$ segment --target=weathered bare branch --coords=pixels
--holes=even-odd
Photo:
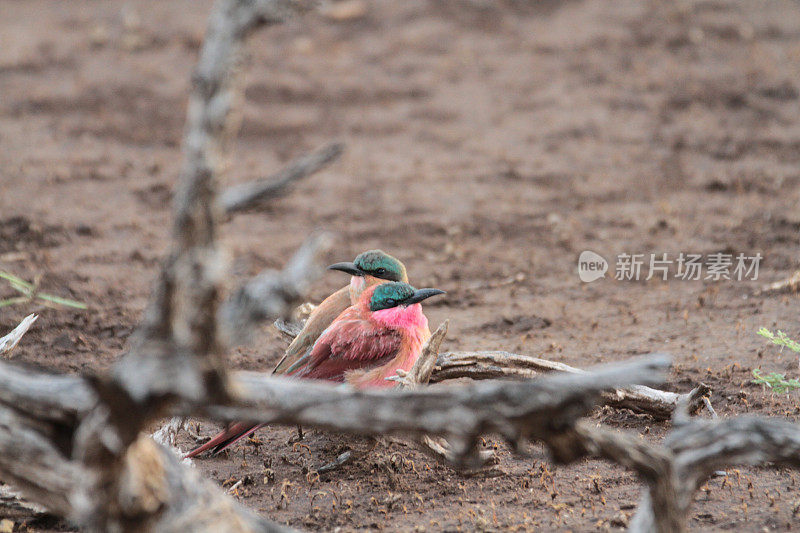
[[[95,397],[90,387],[79,377],[67,375],[56,375],[25,369],[0,360],[0,404],[18,408],[30,416],[44,420],[60,423],[71,423],[75,421],[78,414],[88,411],[94,405]]]
[[[293,339],[302,332],[303,324],[299,322],[280,317],[275,320],[273,324],[278,331],[290,339]]]
[[[387,379],[395,381],[407,388],[415,388],[428,383],[432,372],[437,361],[441,344],[447,333],[449,325],[449,320],[445,320],[433,333],[423,346],[420,355],[415,363],[407,373],[398,370],[397,375]]]
[[[638,437],[625,432],[613,431],[583,421],[578,424],[574,433],[565,433],[562,438],[573,439],[571,443],[562,443],[559,449],[570,449],[576,452],[574,456],[560,458],[565,462],[578,459],[585,454],[592,457],[603,458],[633,470],[647,486],[640,503],[651,511],[640,519],[640,525],[635,525],[636,519],[632,523],[629,531],[666,533],[681,531],[685,523],[685,515],[679,512],[680,508],[674,482],[673,455],[662,447],[645,441]]]
[[[165,532],[206,531],[220,531],[288,533],[291,529],[264,519],[243,507],[230,497],[224,494],[216,484],[202,478],[197,470],[181,465],[181,459],[168,448],[158,445],[152,439],[144,438],[138,440],[128,451],[116,499],[122,506],[121,513],[129,518],[131,529]]]
[[[675,468],[680,474],[682,484],[694,491],[714,472],[725,468],[730,465],[755,465],[767,462],[785,466],[800,467],[800,430],[796,424],[781,418],[748,417],[712,420],[695,420],[691,423],[677,429],[670,433],[663,444],[676,455]]]
[[[59,423],[42,421],[35,416],[31,416],[4,403],[0,404],[0,474],[5,482],[12,484],[28,498],[44,506],[52,512],[65,516],[70,516],[72,509],[70,499],[75,492],[76,485],[81,469],[80,465],[70,460],[68,454],[69,434]]]
[[[219,0],[210,14],[207,32],[194,73],[183,146],[184,160],[174,202],[173,245],[157,282],[139,337],[147,341],[154,339],[173,341],[188,348],[200,358],[214,358],[220,352],[216,335],[216,316],[219,284],[224,268],[224,262],[215,242],[217,220],[219,212],[216,201],[217,178],[221,171],[230,112],[239,91],[234,82],[242,44],[249,33],[260,25],[278,23],[305,7],[306,2],[295,0]]]
[[[226,126],[237,91],[233,81],[241,46],[246,36],[259,25],[281,22],[304,5],[296,0],[222,0],[216,3],[210,16],[207,32],[194,73],[184,144],[185,158],[175,198],[175,216],[172,248],[159,277],[150,306],[130,353],[115,366],[110,383],[103,384],[102,394],[116,396],[115,403],[133,403],[142,414],[134,421],[128,413],[122,421],[126,427],[140,425],[160,414],[160,404],[173,395],[173,388],[196,399],[207,395],[223,399],[228,393],[217,314],[224,262],[216,244],[217,210],[215,206],[216,179],[221,170]],[[303,272],[288,280],[299,285]]]
[[[322,271],[322,266],[319,261],[320,254],[329,248],[331,240],[328,234],[320,233],[309,238],[298,250],[283,270],[278,272],[270,270],[260,273],[236,291],[229,301],[224,304],[220,311],[220,321],[225,329],[229,339],[237,339],[247,335],[250,327],[267,318],[286,315],[306,294],[312,280],[317,278]]]
[[[130,447],[141,440],[140,431],[147,423],[164,414],[173,401],[199,402],[207,398],[225,399],[230,395],[217,316],[225,261],[216,241],[219,212],[216,202],[217,179],[223,167],[223,154],[229,131],[229,116],[238,92],[234,83],[240,49],[247,35],[259,25],[280,22],[303,6],[298,0],[220,0],[214,6],[194,73],[183,146],[184,160],[174,200],[174,218],[171,249],[158,277],[144,321],[134,337],[131,351],[113,366],[112,373],[91,382],[99,401],[96,407],[84,416],[74,433],[73,459],[81,463],[88,473],[81,478],[75,512],[78,521],[93,530],[130,530],[132,512],[140,523],[151,521],[157,508],[128,509],[119,501],[124,463]]]
[[[198,472],[182,464],[179,456],[148,438],[141,438],[128,448],[117,471],[120,479],[107,499],[115,502],[114,512],[119,524],[130,530],[177,531],[287,531],[287,529],[259,518],[222,493],[216,485],[200,478]],[[75,517],[82,505],[76,496],[87,478],[97,475],[81,462],[70,459],[71,431],[75,427],[35,419],[4,403],[0,403],[0,472],[4,480],[19,488],[26,497],[42,505],[51,512],[67,517]],[[89,390],[79,378],[71,378],[68,385],[78,393]],[[52,403],[60,395],[54,394],[53,398],[47,398],[39,409]],[[65,412],[65,416],[76,416],[76,412]]]
[[[173,402],[180,401],[190,405],[212,398],[224,400],[229,396],[217,315],[225,263],[216,241],[218,210],[215,194],[217,177],[222,170],[229,113],[237,93],[233,82],[240,49],[245,37],[259,25],[279,22],[304,6],[299,0],[221,0],[215,3],[193,79],[184,144],[184,160],[174,202],[175,215],[170,252],[162,267],[145,317],[133,340],[131,351],[114,366],[110,375],[88,380],[25,373],[3,366],[0,370],[0,424],[9,429],[0,436],[0,473],[43,504],[94,531],[148,530],[173,531],[192,529],[262,530],[273,528],[236,505],[209,483],[199,483],[195,474],[139,433],[146,423],[164,414]],[[285,294],[308,279],[309,272],[289,272],[282,287]]]
[[[179,432],[181,430],[185,427],[186,419],[179,417],[172,417],[157,430],[152,433],[152,438],[158,443],[167,447],[176,448],[176,439]],[[176,452],[181,452],[177,448]]]
[[[6,335],[0,338],[0,355],[10,353],[17,345],[22,337],[28,330],[36,320],[38,317],[34,314],[30,314],[23,319],[18,326],[17,326],[10,332]]]
[[[532,381],[489,381],[467,385],[423,387],[415,390],[355,391],[333,385],[245,372],[234,374],[235,389],[242,392],[235,402],[211,406],[179,404],[172,409],[178,414],[201,412],[217,421],[250,420],[270,423],[297,424],[363,435],[399,435],[429,442],[430,450],[444,437],[453,445],[439,449],[438,457],[464,467],[482,464],[476,446],[480,435],[497,432],[517,447],[525,439],[544,441],[556,461],[571,462],[586,456],[606,458],[636,471],[648,486],[643,495],[641,508],[630,526],[633,531],[681,531],[695,490],[715,471],[733,464],[760,464],[765,462],[800,467],[800,427],[787,421],[743,417],[716,421],[696,420],[683,423],[670,434],[662,447],[627,433],[609,430],[578,419],[590,411],[604,389],[627,387],[634,382],[658,383],[667,365],[663,358],[652,358],[576,374],[552,373]],[[69,438],[70,422],[92,405],[91,390],[80,377],[24,373],[7,363],[0,363],[0,428],[0,449],[19,448],[17,455],[0,456],[0,472],[37,502],[68,515],[71,503],[66,497],[74,488],[75,479],[90,475],[81,464],[69,459]],[[165,494],[189,494],[183,484],[192,483],[189,471],[180,470],[177,457],[166,451],[170,459],[158,458],[139,439],[126,455],[120,470],[123,482],[114,486],[113,498],[134,502],[123,508],[123,516],[147,516],[165,528],[186,518],[211,525],[227,507],[217,500],[219,490],[204,492],[211,515],[196,515],[202,506],[191,506],[184,498]],[[147,514],[154,501],[181,520],[162,521]],[[169,469],[168,481],[157,481],[159,469]],[[175,483],[165,493],[152,483]],[[5,385],[13,381],[21,383],[12,394]],[[224,520],[249,520],[231,509],[234,516]],[[73,398],[69,407],[57,407],[64,398]],[[25,413],[46,413],[42,419]],[[139,469],[156,468],[145,476]]]
[[[222,192],[218,199],[219,207],[223,212],[230,213],[253,207],[286,193],[289,186],[306,177],[312,175],[337,159],[344,152],[344,144],[337,142],[332,142],[291,162],[287,167],[265,180],[254,181],[233,186]]]
[[[242,392],[236,402],[208,406],[202,401],[195,405],[192,396],[172,407],[175,414],[185,415],[201,412],[218,421],[249,420],[273,423],[296,424],[364,435],[398,435],[414,437],[444,436],[452,445],[447,458],[462,466],[475,466],[481,462],[476,447],[479,435],[495,431],[516,445],[524,438],[545,440],[573,426],[579,417],[587,413],[602,390],[638,382],[658,383],[669,363],[663,356],[650,358],[602,368],[591,374],[554,374],[535,381],[517,382],[486,382],[460,386],[422,388],[416,390],[356,391],[323,382],[312,382],[247,372],[235,374],[236,389]],[[39,486],[50,486],[63,497],[96,475],[95,463],[87,461],[72,449],[88,437],[81,434],[106,421],[93,407],[97,399],[83,378],[72,376],[54,376],[38,373],[24,373],[7,363],[0,363],[0,377],[5,383],[17,379],[24,385],[13,391],[1,386],[0,412],[11,420],[6,438],[23,443],[20,454],[32,449],[39,461],[28,459],[31,470],[19,472],[19,457],[11,457],[9,463],[0,462],[0,473],[13,479],[38,502],[64,511],[76,509],[34,489]],[[124,488],[120,484],[125,468],[138,469],[126,459],[131,452],[122,450],[117,470],[117,483],[106,483],[107,498],[115,503],[117,526],[137,513],[147,515],[147,511],[134,507],[120,510],[118,499]],[[100,431],[111,451],[117,451],[116,434]],[[58,472],[63,481],[49,485],[40,481]],[[41,419],[16,412],[16,408],[33,413],[52,413]],[[141,436],[130,449],[143,446]],[[174,473],[176,483],[186,475]],[[95,522],[84,517],[83,522],[98,526]],[[155,484],[160,477],[153,473],[151,480]],[[73,399],[58,405],[65,397]],[[87,418],[78,422],[85,412]]]
[[[441,353],[429,380],[433,383],[462,378],[479,379],[498,379],[505,378],[528,379],[549,372],[582,373],[586,371],[558,362],[501,351],[484,351],[480,352],[449,352]],[[703,404],[703,396],[710,391],[704,386],[687,394],[674,393],[643,386],[634,386],[626,389],[619,389],[605,393],[603,399],[605,404],[617,408],[627,408],[635,412],[648,414],[659,420],[669,419],[679,402],[685,398],[689,399],[690,412],[696,412]]]
[[[484,433],[496,432],[516,444],[523,438],[541,439],[545,435],[569,427],[592,408],[601,391],[634,383],[659,383],[669,363],[666,357],[653,356],[619,365],[610,365],[589,374],[553,374],[534,381],[514,382],[481,382],[463,386],[429,387],[414,390],[386,391],[352,391],[325,383],[314,383],[255,373],[237,373],[236,384],[241,393],[236,403],[195,407],[217,421],[249,420],[264,423],[295,424],[363,435],[443,436],[452,444],[459,466],[475,467],[475,446],[478,436]],[[189,410],[178,414],[190,414]]]
[[[704,399],[711,392],[708,386],[702,383],[689,392],[681,394],[643,386],[634,386],[629,388],[616,390],[604,393],[603,398],[604,404],[618,409],[625,408],[637,413],[647,414],[658,420],[668,420],[681,401],[685,401],[688,407],[689,412],[693,414],[706,405]]]
[[[731,466],[771,464],[800,468],[800,427],[796,424],[777,418],[738,417],[729,419],[707,420],[694,420],[683,424],[672,431],[664,442],[664,448],[670,454],[669,467],[659,472],[658,480],[662,487],[650,482],[649,488],[642,496],[639,507],[630,527],[630,531],[637,532],[660,531],[683,531],[686,525],[685,520],[697,490],[714,472]],[[673,503],[668,507],[664,506],[665,494],[672,493]]]
[[[306,321],[310,315],[317,306],[309,302],[305,303],[295,308],[289,318],[280,317],[272,323],[278,331],[290,339],[294,339],[302,330]]]
[[[48,511],[45,507],[29,501],[24,498],[20,492],[8,485],[0,485],[0,507],[12,511],[21,511],[26,510],[38,514],[45,513]]]
[[[419,357],[411,369],[406,373],[400,370],[397,371],[397,375],[387,379],[395,380],[400,386],[410,389],[414,389],[428,383],[438,357],[441,344],[448,331],[449,320],[445,320],[433,333],[423,346]],[[412,440],[411,444],[418,449],[442,462],[454,464],[458,463],[458,459],[453,451],[453,447],[445,438],[423,435]],[[494,454],[488,450],[482,450],[478,455],[480,466],[484,465]]]
[[[797,292],[800,287],[800,270],[798,270],[789,277],[785,279],[766,285],[760,289],[755,291],[754,295],[759,296],[757,295],[787,292]]]

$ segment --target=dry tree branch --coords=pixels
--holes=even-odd
[[[303,7],[303,3],[296,0],[222,0],[216,3],[210,16],[207,32],[194,73],[184,145],[185,159],[175,198],[175,215],[172,250],[162,269],[150,306],[131,352],[114,367],[111,382],[103,384],[101,395],[126,395],[145,412],[138,425],[159,412],[158,406],[170,396],[198,402],[207,396],[225,398],[227,394],[223,355],[218,329],[217,311],[224,262],[215,241],[218,221],[215,205],[216,178],[221,168],[226,125],[237,91],[232,83],[241,46],[247,35],[260,25],[280,22]],[[305,283],[309,265],[305,272],[298,274],[291,273],[284,288],[288,292],[292,282]]]
[[[686,516],[680,513],[674,483],[672,454],[659,445],[648,443],[637,436],[621,431],[614,431],[582,421],[576,427],[575,432],[564,434],[569,443],[562,443],[559,449],[572,449],[575,455],[558,457],[564,464],[586,456],[605,459],[633,470],[647,486],[640,501],[641,508],[648,508],[650,513],[646,515],[648,525],[642,530],[632,524],[629,531],[666,533],[682,531]]]
[[[47,513],[47,509],[41,505],[25,500],[19,491],[8,485],[0,485],[0,507],[12,512],[17,512],[17,511],[33,513],[38,516],[43,513]]]
[[[498,379],[505,378],[528,379],[549,372],[583,373],[587,371],[558,362],[501,351],[482,351],[480,352],[448,352],[440,354],[437,363],[430,376],[430,382],[435,383],[459,378],[482,379]],[[703,404],[703,397],[711,391],[708,387],[702,384],[688,394],[682,394],[650,388],[645,386],[637,386],[609,391],[603,395],[603,404],[618,408],[626,408],[638,413],[646,413],[658,420],[668,420],[682,399],[688,398],[690,411],[695,413]]]
[[[234,373],[235,389],[243,392],[234,403],[209,406],[201,410],[217,421],[243,420],[304,425],[366,435],[396,435],[420,438],[445,437],[452,445],[439,456],[466,468],[482,463],[477,444],[482,434],[498,432],[518,449],[524,439],[543,440],[559,460],[574,459],[586,452],[586,446],[573,443],[566,447],[562,435],[571,435],[578,420],[592,409],[602,390],[643,382],[655,384],[661,380],[669,362],[664,357],[652,357],[581,374],[551,374],[534,381],[514,382],[484,382],[466,385],[397,391],[355,391],[330,384],[307,382],[253,373]],[[125,456],[119,470],[120,482],[113,487],[112,498],[115,502],[127,502],[116,511],[124,516],[152,520],[151,528],[165,528],[184,523],[189,510],[178,511],[189,504],[185,499],[189,473],[178,466],[179,459],[145,438],[146,444],[140,438]],[[7,364],[0,363],[0,377],[24,384],[12,395],[7,394],[0,405],[0,414],[12,410],[8,405],[24,405],[27,411],[50,413],[49,419],[56,421],[80,418],[80,413],[90,411],[94,402],[91,389],[81,377],[38,374],[27,375]],[[78,479],[89,474],[80,463],[70,460],[64,451],[48,448],[36,457],[48,457],[47,468],[36,468],[24,473],[29,494],[52,508],[68,511],[66,504],[54,499],[58,494],[69,493]],[[219,518],[221,501],[206,501],[209,512],[196,516],[199,507],[190,507],[192,520],[210,524]],[[63,480],[53,495],[46,497],[33,491],[29,487],[48,486],[51,472],[59,473]],[[178,403],[172,413],[184,415],[195,412],[196,407]],[[178,514],[168,520],[152,514],[157,507]],[[49,443],[52,436],[42,435],[41,429],[34,434],[34,441]],[[65,396],[73,400],[66,408],[58,402]],[[209,487],[201,496],[207,499],[214,493]],[[233,508],[234,520],[245,520]],[[19,440],[18,433],[8,433],[10,439]],[[17,423],[12,426],[18,432],[21,424]],[[3,471],[12,466],[0,464]]]
[[[637,383],[660,383],[670,362],[664,356],[650,356],[622,364],[605,366],[586,374],[552,374],[533,381],[488,381],[459,386],[431,387],[409,390],[352,391],[340,386],[248,372],[236,373],[236,386],[241,392],[235,403],[197,406],[208,417],[218,421],[247,420],[262,423],[294,424],[362,435],[442,436],[452,443],[458,466],[475,466],[474,453],[479,434],[497,433],[516,445],[524,438],[544,440],[543,436],[570,427],[592,408],[601,391]],[[175,414],[192,414],[186,411]]]
[[[414,365],[407,373],[400,370],[397,371],[397,376],[386,378],[397,382],[401,386],[408,389],[415,389],[428,383],[437,361],[441,344],[449,329],[449,320],[445,320],[434,332],[423,346],[420,355]],[[444,463],[457,464],[458,460],[453,450],[453,446],[444,438],[424,435],[415,437],[412,442],[413,446],[432,457]],[[494,455],[490,450],[481,450],[477,456],[481,467]]]
[[[18,487],[26,496],[61,516],[72,517],[82,502],[75,500],[85,478],[97,475],[81,461],[72,458],[73,436],[81,418],[90,413],[98,400],[90,384],[80,376],[59,376],[23,370],[0,361],[0,451],[0,469],[3,479]],[[214,483],[200,480],[196,471],[181,464],[181,458],[168,449],[146,438],[136,440],[128,450],[118,468],[119,482],[111,488],[109,499],[115,502],[115,513],[128,518],[121,525],[134,530],[181,531],[191,530],[268,531],[284,531],[288,529],[265,521],[226,497]]]
[[[259,180],[232,186],[221,193],[218,198],[219,208],[226,213],[231,213],[247,209],[256,206],[285,193],[287,188],[294,183],[317,172],[338,158],[344,152],[344,144],[337,142],[332,142],[291,162],[287,167],[265,180]]]
[[[304,6],[299,0],[221,0],[215,3],[193,78],[184,145],[184,161],[175,197],[172,246],[157,280],[146,315],[134,338],[131,351],[115,364],[110,375],[92,379],[35,375],[26,376],[4,367],[0,377],[0,423],[7,429],[0,438],[0,473],[52,509],[94,531],[217,529],[224,523],[226,529],[250,530],[277,529],[236,505],[210,483],[198,483],[194,472],[182,466],[177,458],[140,434],[146,424],[167,412],[176,401],[188,406],[209,399],[226,400],[229,396],[217,315],[224,261],[216,240],[218,212],[215,193],[217,176],[220,172],[230,110],[237,94],[233,82],[240,48],[246,36],[259,25],[279,22]],[[269,299],[265,314],[296,298],[314,270],[307,256],[314,253],[309,246],[298,256],[306,261],[303,272],[290,272],[283,276],[280,295],[258,293],[253,300]]]
[[[39,317],[34,314],[30,314],[23,319],[18,326],[17,326],[10,332],[6,335],[0,338],[0,355],[10,353],[17,345],[22,337],[37,319]]]
[[[430,338],[423,345],[420,355],[415,363],[407,373],[400,370],[397,371],[397,375],[388,379],[395,381],[406,388],[412,389],[428,383],[432,372],[438,359],[440,346],[446,335],[449,327],[449,319],[443,322],[432,334]]]
[[[88,412],[94,404],[95,398],[91,389],[81,377],[51,375],[20,368],[9,363],[0,361],[0,458],[0,472],[4,481],[11,483],[27,497],[62,516],[71,516],[73,510],[71,500],[76,491],[77,483],[82,471],[81,465],[71,459],[72,445],[72,435],[82,414]]]
[[[126,456],[126,467],[123,471],[117,500],[123,504],[128,504],[127,514],[134,517],[133,523],[129,524],[132,530],[140,531],[144,529],[162,532],[209,531],[223,531],[287,533],[293,529],[266,520],[242,506],[226,495],[217,484],[201,477],[195,469],[187,468],[171,450],[157,444],[152,439],[138,439]]]
[[[427,387],[415,390],[356,391],[323,382],[311,382],[247,372],[234,373],[235,390],[241,391],[236,400],[219,405],[195,406],[185,403],[174,404],[170,412],[176,416],[203,413],[216,421],[250,420],[268,423],[299,424],[360,435],[443,436],[453,444],[451,459],[461,466],[475,466],[480,460],[477,448],[480,435],[496,431],[517,447],[524,438],[545,440],[568,429],[592,408],[601,390],[637,382],[658,383],[669,364],[664,357],[650,357],[580,375],[553,374],[535,381],[515,382],[486,382],[450,387]],[[87,421],[75,428],[82,417],[93,418],[97,398],[85,378],[25,372],[0,361],[0,392],[0,420],[10,420],[7,433],[0,437],[0,446],[21,442],[20,453],[34,453],[32,458],[19,456],[0,457],[0,470],[40,503],[69,516],[76,502],[66,499],[85,478],[97,476],[94,464],[70,457],[73,445],[72,432],[80,432]],[[180,488],[190,482],[190,470],[180,467],[178,458],[149,439],[138,439],[116,464],[117,482],[104,487],[113,509],[99,511],[113,515],[116,521],[104,520],[124,530],[134,518],[139,525],[151,520],[162,529],[170,524],[160,520],[163,513],[171,514],[179,523],[187,492]],[[19,382],[17,389],[1,386],[10,382]],[[48,488],[53,494],[40,494],[38,487]],[[44,413],[37,417],[21,413]],[[114,434],[103,433],[106,438],[114,439]],[[229,511],[238,517],[235,506]]]
[[[668,434],[663,446],[670,454],[669,469],[664,472],[661,478],[662,483],[668,483],[674,499],[673,507],[664,509],[664,490],[651,483],[642,498],[629,530],[636,532],[659,531],[684,531],[685,521],[697,490],[714,472],[731,466],[772,464],[780,466],[800,467],[800,426],[779,418],[737,417],[728,419],[708,420],[694,420],[685,423]]]
[[[181,464],[181,459],[170,450],[149,439],[138,439],[127,451],[118,470],[119,480],[107,497],[115,503],[113,513],[126,519],[116,523],[123,529],[165,531],[287,531],[283,527],[267,522],[223,495],[216,484],[200,478],[197,472]],[[92,469],[69,457],[69,427],[29,417],[4,403],[0,403],[0,450],[0,470],[4,480],[21,489],[23,494],[55,513],[65,517],[75,516],[77,495],[85,478],[95,475]],[[89,387],[78,378],[71,378],[71,385],[89,393]],[[63,417],[75,417],[76,411],[64,410]]]
[[[329,234],[319,233],[310,237],[298,250],[282,271],[267,270],[254,277],[236,291],[220,310],[219,321],[231,340],[248,334],[250,327],[266,318],[286,315],[302,298],[308,291],[311,281],[319,276],[322,270],[319,260],[319,255],[330,247],[331,241]]]
[[[758,296],[764,294],[768,294],[786,292],[797,292],[800,287],[800,270],[798,270],[789,277],[787,278],[764,286],[760,289],[755,291],[753,295]]]
[[[592,409],[604,389],[628,387],[632,382],[658,384],[668,364],[664,358],[654,357],[575,374],[553,373],[532,381],[488,381],[465,385],[425,387],[413,390],[356,391],[331,384],[311,382],[247,372],[233,373],[234,388],[242,392],[234,402],[200,408],[201,412],[217,421],[250,420],[268,423],[297,424],[362,435],[398,435],[422,440],[441,436],[454,444],[438,456],[464,468],[482,463],[478,448],[479,436],[497,432],[518,449],[524,439],[544,441],[556,462],[572,462],[585,456],[605,458],[634,470],[647,484],[640,509],[631,524],[631,531],[682,531],[694,492],[711,473],[730,464],[758,464],[767,462],[800,467],[800,428],[790,422],[746,417],[715,421],[696,420],[685,422],[670,433],[663,446],[651,444],[629,433],[606,429],[579,419]],[[63,495],[72,493],[78,478],[89,474],[80,463],[68,458],[69,439],[59,441],[57,437],[94,404],[92,388],[80,377],[25,372],[0,361],[0,425],[9,430],[0,434],[0,449],[15,445],[27,455],[0,456],[0,471],[38,502],[67,514],[70,503]],[[242,524],[256,518],[218,499],[220,490],[210,484],[188,488],[195,481],[176,456],[151,442],[143,445],[140,438],[125,457],[113,498],[126,504],[118,512],[154,521],[151,529],[170,529],[191,520],[209,527],[227,520]],[[170,412],[183,415],[197,412],[198,407],[178,403]],[[169,510],[169,520],[147,511],[157,507]],[[205,503],[192,506],[191,494]]]
[[[209,399],[224,400],[230,396],[217,317],[225,262],[216,241],[219,214],[216,202],[216,182],[221,169],[230,111],[238,91],[233,82],[241,47],[246,36],[260,25],[280,22],[303,6],[297,0],[219,0],[210,14],[207,32],[193,76],[184,144],[184,160],[174,201],[174,219],[171,250],[163,265],[142,325],[135,335],[131,351],[115,364],[110,374],[91,382],[100,402],[82,418],[74,434],[73,459],[81,463],[89,473],[81,478],[80,498],[75,498],[74,517],[89,528],[102,531],[131,529],[133,523],[152,522],[154,513],[165,514],[161,507],[151,507],[145,500],[122,503],[127,458],[142,440],[140,432],[147,423],[163,415],[174,401],[196,403]],[[231,521],[240,515],[231,508]]]
[[[2,403],[0,407],[0,452],[0,472],[4,481],[11,484],[29,499],[62,516],[70,516],[73,510],[70,500],[74,494],[81,471],[80,465],[70,460],[65,451],[58,448],[57,441],[68,440],[69,434],[60,430],[64,427],[55,422],[45,422]]]
[[[577,424],[574,433],[566,432],[557,437],[563,441],[554,449],[572,449],[576,451],[575,456],[555,457],[563,462],[573,461],[584,455],[603,458],[634,470],[646,484],[636,514],[630,524],[629,531],[637,533],[656,532],[663,533],[685,531],[687,517],[696,492],[704,482],[716,472],[730,466],[770,464],[800,468],[800,425],[776,418],[742,417],[709,420],[689,419],[686,415],[686,408],[689,402],[686,398],[677,409],[674,427],[662,444],[651,444],[628,433],[611,431],[583,421]],[[566,444],[563,439],[571,440],[572,444]]]
[[[301,332],[308,318],[317,306],[309,302],[305,302],[293,310],[289,318],[279,318],[274,321],[273,324],[277,330],[291,341]]]

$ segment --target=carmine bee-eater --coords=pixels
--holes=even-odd
[[[391,281],[408,282],[405,266],[400,261],[380,250],[369,250],[358,255],[353,262],[345,262],[329,265],[329,269],[342,271],[351,275],[350,284],[335,292],[318,305],[308,318],[302,330],[289,346],[284,355],[275,368],[274,373],[281,374],[303,356],[327,327],[346,309],[357,302],[360,295],[367,287]]]
[[[404,282],[389,282],[365,288],[355,304],[349,307],[337,317],[300,359],[286,369],[285,375],[309,379],[319,379],[337,382],[345,382],[357,388],[381,388],[394,386],[394,382],[386,379],[396,374],[398,369],[409,371],[419,357],[423,345],[430,336],[427,319],[419,302],[445,291],[430,288],[416,289]],[[260,428],[263,424],[237,423],[222,432],[208,442],[187,454],[190,458],[210,449],[217,453]]]

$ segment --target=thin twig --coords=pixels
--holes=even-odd
[[[283,316],[301,301],[309,289],[312,280],[318,278],[323,268],[318,258],[330,247],[332,241],[328,234],[319,233],[308,238],[298,250],[282,271],[267,270],[252,278],[236,291],[233,295],[221,308],[219,322],[224,329],[229,340],[229,344],[246,339],[251,327],[265,319]]]
[[[289,186],[315,173],[334,161],[344,152],[344,143],[332,142],[291,162],[288,166],[267,179],[254,181],[233,186],[222,192],[217,199],[222,212],[232,213],[253,207],[286,193]]]
[[[407,373],[398,370],[397,375],[386,379],[395,381],[407,388],[416,388],[429,382],[431,374],[436,364],[438,357],[441,344],[447,333],[449,326],[449,320],[445,320],[434,332],[428,340],[423,345],[420,355],[415,363]]]
[[[353,450],[347,450],[338,456],[332,461],[320,467],[317,471],[318,474],[324,474],[340,468],[353,460]]]
[[[37,320],[38,316],[34,314],[30,314],[23,319],[10,333],[0,338],[0,354],[10,353],[18,344],[23,336],[33,324]]]
[[[306,302],[295,308],[290,318],[286,318],[280,317],[272,323],[280,333],[292,340],[301,332],[308,318],[317,306],[309,302]]]
[[[800,270],[798,270],[789,277],[785,279],[766,285],[754,293],[756,296],[764,294],[778,293],[783,292],[797,292],[800,288]]]

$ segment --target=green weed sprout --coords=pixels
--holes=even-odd
[[[760,369],[753,369],[752,373],[755,379],[751,380],[755,384],[759,384],[768,387],[778,394],[788,393],[797,389],[800,388],[800,382],[796,379],[791,379],[787,380],[783,374],[775,372],[766,375],[762,375]]]
[[[766,338],[771,342],[782,347],[786,347],[795,352],[800,353],[800,343],[797,342],[788,337],[785,333],[779,330],[775,333],[773,333],[763,326],[757,333]]]
[[[64,306],[84,310],[89,309],[86,304],[73,300],[63,298],[46,293],[39,292],[37,286],[7,272],[0,270],[0,279],[6,280],[12,288],[22,295],[0,300],[0,308],[12,305],[28,302],[37,299],[42,300],[47,307],[53,307]]]
[[[800,382],[796,379],[791,379],[787,380],[783,374],[775,372],[765,375],[761,374],[761,369],[753,369],[752,373],[755,379],[752,380],[753,383],[768,387],[778,394],[785,394],[800,388]],[[775,334],[763,326],[757,333],[767,339],[772,343],[781,347],[781,350],[785,347],[797,353],[800,353],[800,344],[787,336],[785,333],[779,330]]]

